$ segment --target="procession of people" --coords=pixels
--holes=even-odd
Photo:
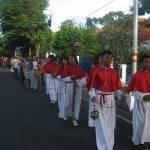
[[[23,83],[27,89],[32,89],[35,91],[41,91],[45,92],[48,97],[48,101],[53,107],[58,106],[58,118],[65,120],[63,121],[71,120],[72,125],[75,127],[79,126],[80,112],[82,101],[82,91],[83,87],[88,87],[89,103],[89,114],[87,114],[89,121],[88,125],[95,128],[96,140],[98,150],[113,150],[115,137],[114,134],[116,127],[116,98],[122,100],[131,99],[131,95],[134,99],[133,118],[132,117],[133,131],[133,135],[132,139],[133,143],[133,150],[147,150],[149,149],[145,146],[145,142],[150,142],[150,74],[150,55],[144,55],[140,56],[139,60],[140,66],[138,71],[132,78],[128,86],[122,85],[118,72],[111,66],[113,58],[113,53],[109,50],[104,50],[98,57],[97,64],[92,65],[90,72],[87,74],[85,73],[83,68],[79,65],[76,55],[63,56],[63,57],[59,59],[51,55],[47,58],[43,58],[29,57],[21,59],[17,58],[13,58],[12,63],[12,69],[14,69],[15,76],[16,78],[20,77]]]

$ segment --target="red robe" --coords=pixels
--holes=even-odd
[[[64,65],[64,67],[60,67],[58,74],[62,77],[60,78],[64,78],[68,76],[69,76],[69,65]]]
[[[57,75],[60,67],[58,64],[57,64],[53,62],[52,62],[50,66],[48,68],[48,73],[51,74],[55,72],[57,72]]]
[[[50,72],[48,70],[51,66],[51,61],[50,61],[46,63],[43,68],[44,72],[44,73],[48,74]]]
[[[60,68],[58,64],[55,63],[50,61],[51,62],[46,63],[44,66],[44,73],[51,74],[56,71],[57,73],[59,69]]]
[[[76,79],[82,79],[80,78],[84,77],[84,71],[81,66],[80,66],[76,64],[77,65],[69,65],[69,76],[76,75]]]
[[[139,71],[138,72],[134,74],[131,81],[128,86],[128,89],[132,91],[136,91],[144,93],[150,93],[150,70],[149,72]]]
[[[95,88],[97,90],[105,92],[113,92],[119,90],[121,90],[122,86],[121,85],[120,77],[119,76],[115,70],[111,68],[106,68],[100,65],[99,65],[95,67],[92,71],[89,78],[88,77],[88,81],[87,85],[91,88]]]
[[[86,87],[90,90],[91,85],[89,84],[91,84],[92,74],[95,69],[95,68],[99,67],[100,64],[97,65],[93,68],[92,68],[88,74],[86,81]]]

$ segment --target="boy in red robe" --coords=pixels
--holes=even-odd
[[[91,72],[89,82],[91,82],[86,84],[90,85],[90,88],[89,94],[90,96],[90,100],[92,101],[95,112],[97,112],[97,116],[94,121],[95,130],[96,134],[96,141],[98,150],[113,150],[114,142],[114,133],[116,117],[115,109],[115,103],[114,94],[119,91],[120,91],[122,87],[121,84],[119,76],[115,70],[111,68],[110,67],[113,57],[112,52],[108,50],[105,50],[101,55],[101,64],[95,67],[95,69]]]
[[[49,91],[48,93],[49,89],[49,78],[50,74],[49,73],[49,69],[51,65],[51,60],[53,57],[54,56],[50,55],[47,60],[47,61],[43,67],[44,74],[44,78],[46,86],[46,94],[49,95]]]
[[[48,68],[49,68],[51,64],[51,60],[53,56],[49,56],[49,59],[48,57],[47,61],[43,67],[44,73],[47,74],[48,74]]]
[[[69,71],[69,58],[67,57],[63,57],[61,61],[61,64],[59,72],[60,84],[58,96],[59,112],[59,118],[66,120],[67,119],[66,106],[67,105],[66,102],[66,98],[67,94],[66,93],[66,86],[67,82],[65,81],[67,81],[69,76],[70,76]]]
[[[59,84],[59,80],[56,78],[58,74],[60,66],[58,65],[55,57],[54,56],[51,60],[51,62],[48,68],[47,67],[47,72],[49,75],[49,82],[48,89],[49,89],[48,91],[51,102],[51,104],[56,104],[56,103],[58,99],[57,95],[58,93]]]
[[[128,86],[128,90],[132,91],[135,101],[133,111],[133,116],[132,120],[133,126],[133,135],[132,139],[134,144],[133,150],[148,150],[148,149],[144,144],[144,142],[150,142],[150,56],[146,55],[144,55],[140,57],[141,68],[138,72],[134,74],[132,79],[129,85]]]
[[[83,77],[84,77],[84,70],[78,64],[76,56],[70,56],[69,59],[69,66],[68,70],[69,75],[66,81],[66,112],[66,116],[68,117],[72,117],[72,120],[73,126],[78,126],[78,122],[77,121],[79,118],[80,109],[81,105],[82,91],[82,87],[85,81]]]

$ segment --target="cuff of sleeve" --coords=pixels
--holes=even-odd
[[[93,88],[91,88],[89,92],[90,99],[91,98],[93,97],[96,96],[95,89]]]

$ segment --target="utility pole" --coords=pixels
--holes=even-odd
[[[132,58],[132,74],[136,73],[137,69],[137,63],[138,49],[137,51],[138,47],[138,0],[134,0],[134,17],[133,32],[133,43]]]
[[[50,12],[50,17],[48,21],[48,25],[50,29],[51,28],[52,16]],[[51,37],[50,35],[49,48],[49,56],[51,52]]]

